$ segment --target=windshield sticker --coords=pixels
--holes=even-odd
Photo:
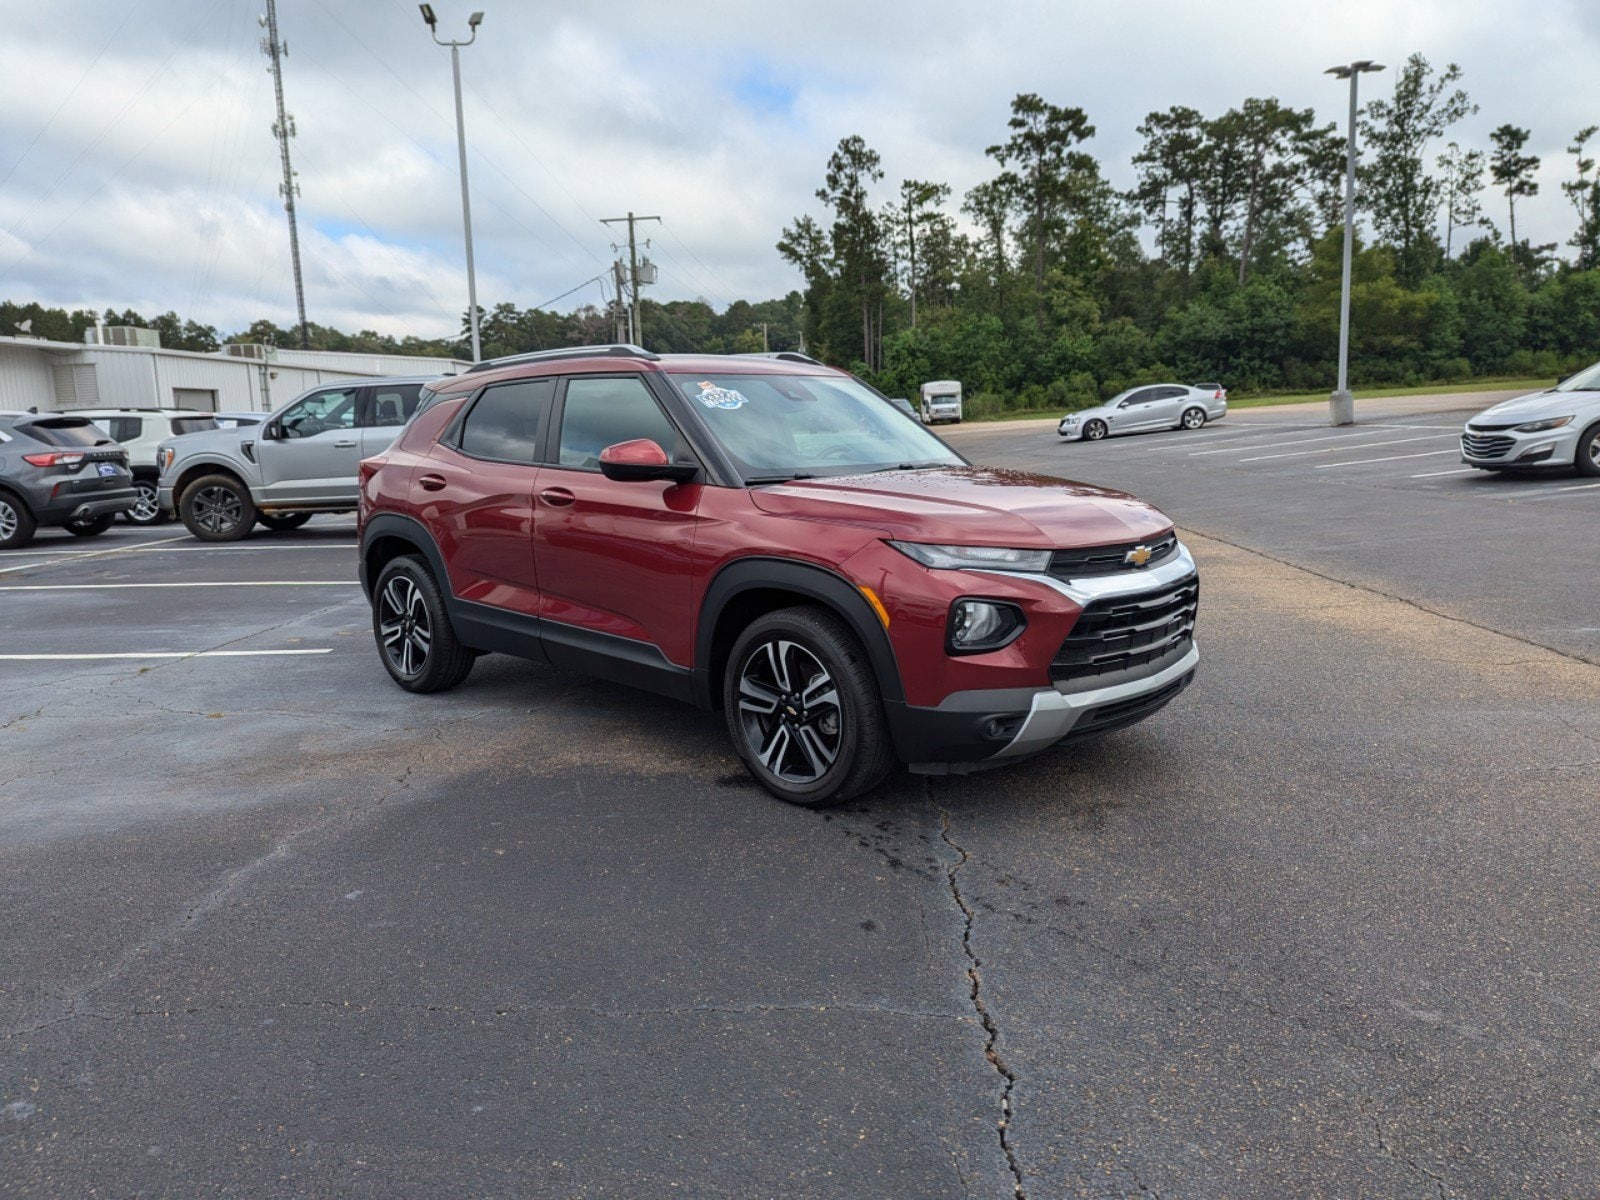
[[[712,381],[699,381],[698,386],[702,389],[697,399],[708,408],[732,410],[740,408],[747,403],[747,398],[736,390],[716,386]]]

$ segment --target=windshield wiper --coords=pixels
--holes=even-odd
[[[745,477],[744,482],[747,486],[762,484],[787,482],[795,480],[802,480],[811,479],[815,477],[811,472],[793,472],[791,473]]]

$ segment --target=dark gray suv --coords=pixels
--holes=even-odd
[[[0,412],[0,550],[21,547],[31,540],[38,526],[59,526],[78,536],[93,536],[105,532],[117,515],[133,507],[138,498],[126,451],[88,418],[50,413]]]

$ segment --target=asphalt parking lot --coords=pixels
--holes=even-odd
[[[1179,521],[1204,573],[1198,682],[1172,706],[1135,728],[989,776],[896,780],[868,800],[820,814],[781,806],[744,780],[718,719],[641,693],[491,656],[456,693],[417,698],[392,686],[374,654],[346,519],[209,548],[172,525],[84,541],[51,535],[0,560],[0,1033],[0,1191],[14,1195],[962,1197],[1594,1196],[1600,1189],[1600,890],[1600,613],[1594,599],[1600,490],[1579,479],[1497,480],[1445,473],[1459,412],[1445,400],[1369,406],[1366,424],[1335,432],[1312,409],[1242,410],[1204,431],[1065,446],[1033,423],[961,427],[951,439],[976,460],[1114,483],[1163,505]]]

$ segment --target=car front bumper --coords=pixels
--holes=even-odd
[[[1581,430],[1575,422],[1561,428],[1537,432],[1525,433],[1510,429],[1484,431],[1464,430],[1461,439],[1462,463],[1484,469],[1550,466],[1571,466],[1576,459],[1577,445]]]

